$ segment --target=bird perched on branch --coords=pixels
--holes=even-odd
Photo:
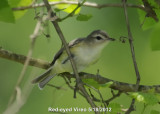
[[[86,37],[84,38],[79,38],[72,41],[68,44],[71,53],[71,57],[72,57],[76,65],[78,72],[82,71],[82,70],[90,65],[94,64],[98,59],[100,56],[101,52],[106,45],[111,41],[113,41],[116,39],[108,37],[107,33],[101,30],[95,30]],[[49,69],[44,73],[38,77],[33,80],[32,83],[39,83],[39,87],[42,88],[55,76],[60,73],[64,72],[68,72],[72,73],[73,72],[69,57],[64,47],[63,47],[56,53]]]

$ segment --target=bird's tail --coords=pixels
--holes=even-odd
[[[41,75],[33,80],[32,81],[33,84],[38,83],[40,89],[41,89],[55,76],[57,75],[52,73],[51,75],[51,71],[54,69],[50,68],[46,71],[46,72]]]

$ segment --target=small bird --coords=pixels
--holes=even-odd
[[[103,49],[110,41],[114,41],[116,39],[108,37],[107,33],[101,30],[96,30],[91,33],[85,38],[79,38],[71,41],[68,45],[71,53],[71,55],[76,65],[78,73],[79,72],[80,72],[85,68],[97,62]],[[70,60],[64,47],[62,47],[57,53],[54,57],[53,61],[51,62],[50,67],[47,71],[38,77],[33,80],[32,83],[39,83],[39,86],[41,90],[54,76],[55,76],[60,73],[64,72],[68,72],[73,73],[72,67],[70,61]]]

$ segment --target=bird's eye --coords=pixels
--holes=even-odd
[[[99,36],[96,37],[97,40],[101,40],[102,38]]]

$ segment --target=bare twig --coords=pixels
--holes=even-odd
[[[26,62],[24,61],[28,58],[26,56],[14,53],[9,51],[2,48],[0,50],[0,57],[3,58],[17,62],[23,64]],[[40,68],[46,69],[49,68],[50,65],[49,62],[43,61],[44,60],[30,58],[29,64],[27,65],[34,66]]]
[[[139,86],[140,82],[140,76],[137,64],[135,54],[134,48],[133,41],[132,33],[131,33],[129,21],[128,17],[126,4],[126,0],[123,0],[123,4],[125,16],[127,27],[128,31],[128,35],[130,47],[131,51],[132,57],[133,62],[136,75],[137,78],[135,91],[138,91]],[[130,114],[130,112],[134,110],[134,107],[135,99],[132,99],[132,101],[130,107],[126,113],[126,114]]]
[[[69,49],[68,45],[60,28],[58,22],[57,24],[56,19],[58,19],[58,18],[54,12],[52,11],[51,7],[48,2],[47,0],[43,0],[46,6],[48,12],[51,19],[53,19],[55,20],[51,20],[51,21],[55,28],[63,44],[70,59],[73,70],[76,76],[77,80],[79,80],[79,78],[76,66],[73,59],[71,55],[71,53]]]
[[[70,84],[67,80],[66,77],[63,77],[63,78],[70,89],[74,90],[75,88],[72,86]],[[79,91],[77,91],[81,96],[85,98],[85,96],[83,95],[84,94]]]
[[[130,106],[128,109],[125,114],[129,114],[136,109],[134,107],[135,101],[135,99],[132,99]]]
[[[124,8],[125,15],[128,32],[128,35],[130,47],[131,51],[132,57],[133,62],[136,75],[137,79],[136,86],[137,86],[135,90],[136,92],[138,89],[138,88],[140,81],[140,76],[137,64],[135,54],[134,48],[133,41],[132,33],[131,33],[129,21],[127,12],[125,0],[123,0]]]
[[[60,86],[58,86],[51,84],[48,83],[47,86],[49,86],[55,88],[59,90],[66,90],[66,89]]]
[[[128,32],[128,35],[130,47],[131,51],[132,57],[133,62],[136,75],[137,79],[136,86],[137,86],[135,90],[136,91],[137,91],[140,81],[140,76],[137,64],[135,54],[134,48],[133,41],[132,33],[131,33],[129,21],[127,11],[125,0],[123,0],[124,8],[125,15]]]
[[[102,100],[98,99],[92,94],[91,89],[90,88],[89,91],[90,95],[94,101],[99,102]]]
[[[14,114],[18,112],[19,110],[24,104],[27,98],[30,93],[30,92],[32,89],[33,88],[29,86],[28,82],[31,83],[29,82],[31,81],[26,81],[24,86],[22,90],[20,86],[24,77],[24,75],[30,62],[31,57],[32,55],[35,42],[36,38],[39,36],[39,32],[41,29],[41,27],[42,19],[39,19],[37,23],[33,33],[30,38],[31,38],[31,42],[27,57],[21,56],[23,55],[19,56],[22,57],[17,59],[21,61],[20,62],[24,64],[23,68],[18,79],[13,92],[10,98],[7,109],[4,112],[4,114],[8,114],[12,112],[12,114]],[[8,57],[6,57],[9,56],[10,56],[14,61],[17,56],[16,54],[10,54],[9,52],[2,49],[0,49],[1,52],[4,52],[7,56],[4,56],[3,55],[2,53],[2,58],[3,57],[8,59]],[[23,94],[18,94],[18,93],[22,93]],[[22,61],[23,58],[23,63]]]
[[[120,91],[119,90],[117,94],[112,94],[113,96],[107,100],[105,100],[105,102],[108,106],[110,102],[121,95],[122,92]]]
[[[36,39],[39,34],[39,32],[41,28],[41,24],[42,20],[40,20],[38,21],[33,34],[31,36],[31,43],[30,48],[28,52],[27,58],[26,59],[22,70],[16,84],[15,88],[19,87],[24,77],[24,75],[26,71],[28,64],[29,66],[30,59],[32,55],[35,42]],[[9,105],[11,105],[15,98],[16,94],[16,88],[11,96],[10,100],[9,101]]]
[[[92,86],[86,83],[84,84],[98,93],[100,97],[102,102],[103,102],[105,107],[106,107],[103,97],[99,90]],[[90,88],[89,90],[90,92],[92,97],[95,98],[91,92]]]
[[[123,4],[99,4],[92,2],[85,2],[83,5],[83,6],[95,8],[101,8],[112,7],[116,7],[123,8]],[[35,4],[27,6],[20,7],[14,8],[11,9],[14,11],[16,11],[29,9],[34,8],[43,7],[46,5],[43,3],[38,3],[40,4]],[[57,1],[55,2],[49,2],[50,5],[53,6],[60,4],[73,4],[78,5],[78,2],[76,1]],[[125,5],[128,7],[137,8],[142,10],[145,11],[146,11],[144,7],[145,6],[140,5],[128,4]]]
[[[64,46],[66,50],[67,54],[69,57],[73,70],[74,73],[76,78],[76,83],[78,88],[83,94],[90,105],[94,108],[96,107],[96,106],[93,101],[90,97],[85,88],[84,87],[83,83],[81,83],[81,78],[80,80],[76,65],[74,62],[73,57],[72,59],[71,53],[65,39],[63,34],[57,22],[56,21],[57,16],[56,15],[52,10],[50,4],[49,6],[48,0],[43,0],[44,3],[51,18],[55,19],[56,20],[51,20],[51,21],[55,28]],[[100,112],[94,112],[97,114]]]
[[[26,82],[25,80],[24,87],[23,85],[22,89],[18,87],[16,87],[17,94],[16,97],[15,101],[8,107],[7,108],[3,113],[4,114],[16,114],[18,111],[19,113],[19,111],[23,106],[26,102],[28,97],[30,94],[33,88],[33,86],[34,85],[30,84],[30,80],[32,80],[33,76],[35,76],[37,73],[37,69],[33,69],[31,72],[29,77],[28,78]]]

